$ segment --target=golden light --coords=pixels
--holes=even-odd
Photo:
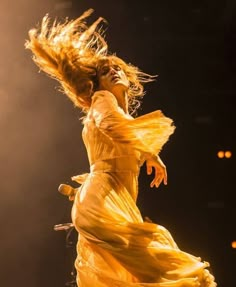
[[[220,158],[224,158],[225,154],[224,151],[218,151],[217,155],[219,159]]]
[[[225,157],[227,158],[231,158],[232,156],[232,152],[230,151],[225,151]]]
[[[232,241],[231,245],[233,249],[236,249],[236,241]]]

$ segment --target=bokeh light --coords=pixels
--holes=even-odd
[[[217,155],[219,159],[220,158],[224,158],[224,154],[225,156],[224,151],[218,151]]]
[[[231,158],[232,156],[232,152],[230,151],[225,151],[225,154],[224,154],[226,158]]]
[[[231,245],[233,249],[236,249],[236,241],[232,241]]]

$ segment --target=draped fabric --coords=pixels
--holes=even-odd
[[[172,120],[164,116],[160,110],[135,118],[126,114],[119,108],[115,97],[107,91],[99,91],[94,94],[91,107],[89,112],[84,120],[83,138],[87,151],[90,164],[90,173],[71,178],[82,185],[76,189],[72,212],[73,224],[78,232],[77,255],[75,265],[77,272],[77,283],[78,287],[176,287],[215,287],[214,278],[206,268],[210,265],[199,258],[180,250],[168,230],[159,224],[144,221],[136,203],[138,192],[138,182],[139,170],[144,161],[147,154],[158,154],[174,130]]]

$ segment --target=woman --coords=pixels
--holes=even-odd
[[[166,117],[159,111],[155,111],[146,115],[134,118],[130,115],[139,107],[138,97],[143,95],[143,84],[155,79],[114,55],[108,53],[107,45],[102,35],[102,31],[97,29],[102,17],[88,27],[85,20],[93,11],[88,9],[80,18],[60,24],[55,22],[50,28],[49,18],[45,15],[40,29],[32,29],[29,33],[30,38],[26,43],[26,47],[33,52],[35,62],[43,71],[60,82],[63,92],[84,112],[82,136],[87,150],[90,166],[90,173],[71,178],[82,185],[78,188],[73,188],[67,185],[61,185],[59,189],[73,200],[72,217],[73,223],[79,234],[75,265],[77,272],[77,286],[82,287],[128,286],[183,287],[192,286],[211,287],[217,286],[207,268],[209,264],[194,256],[180,250],[174,241],[170,233],[163,227],[153,223],[144,221],[136,204],[138,192],[138,178],[140,167],[146,162],[148,175],[155,171],[154,178],[150,185],[157,188],[162,182],[167,185],[167,176],[166,167],[158,155],[174,130],[172,120]]]

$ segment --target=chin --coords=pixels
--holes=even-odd
[[[114,82],[113,89],[120,88],[126,90],[128,90],[128,85],[122,81],[117,81],[115,84]]]

